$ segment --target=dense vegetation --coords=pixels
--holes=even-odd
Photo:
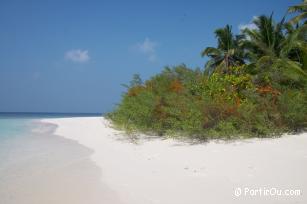
[[[254,19],[255,29],[243,29],[239,35],[233,35],[232,27],[228,25],[215,31],[217,42],[217,47],[207,47],[200,55],[209,57],[204,70],[187,68],[184,64],[172,67],[166,67],[162,72],[143,82],[139,76],[135,75],[121,101],[114,111],[107,116],[118,126],[127,130],[155,133],[162,135],[178,135],[201,138],[265,137],[287,132],[300,131],[307,127],[307,0],[305,0],[300,4],[289,8],[288,12],[296,15],[286,23],[285,18],[276,23],[273,19],[273,15],[269,16],[262,15]]]

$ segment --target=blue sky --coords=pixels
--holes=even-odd
[[[171,1],[58,1],[28,1],[0,0],[0,111],[43,112],[109,112],[119,100],[124,89],[121,84],[128,83],[134,73],[138,73],[145,79],[158,72],[166,65],[173,65],[184,63],[192,67],[203,67],[206,60],[200,57],[200,52],[207,46],[214,46],[216,43],[213,32],[217,28],[222,27],[227,24],[232,24],[234,32],[239,32],[239,26],[248,25],[253,17],[262,14],[270,14],[273,10],[275,19],[280,20],[285,13],[288,6],[299,3],[299,0],[265,0],[249,1],[245,0]]]

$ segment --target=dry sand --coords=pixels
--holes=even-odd
[[[170,139],[165,140],[157,139],[140,139],[136,144],[124,139],[125,137],[122,133],[109,127],[109,123],[106,119],[97,117],[86,117],[82,118],[46,119],[42,121],[58,125],[55,134],[78,142],[93,151],[90,157],[101,169],[101,182],[117,195],[122,204],[145,204],[149,203],[176,204],[233,203],[288,203],[307,203],[307,133],[274,139],[255,139],[229,142],[217,141],[193,145]],[[300,195],[293,196],[279,195],[260,194],[261,189],[271,190],[271,194],[282,189],[282,193],[289,193],[285,189],[298,190]],[[241,196],[235,196],[235,188],[241,188]],[[249,193],[245,194],[246,189],[250,189]],[[101,203],[112,203],[102,200]]]

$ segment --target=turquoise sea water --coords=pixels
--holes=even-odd
[[[73,141],[54,135],[55,125],[40,122],[39,119],[50,118],[80,117],[101,116],[101,114],[74,114],[34,113],[0,113],[0,204],[15,204],[19,203],[30,204],[50,204],[57,203],[62,204],[73,203],[77,204],[86,203],[97,203],[84,201],[92,195],[93,190],[89,187],[100,189],[100,185],[99,179],[100,175],[100,169],[91,162],[89,158],[93,151]],[[101,191],[94,196],[98,197],[102,195]],[[87,185],[89,190],[80,189]],[[85,182],[83,178],[89,178]]]
[[[14,118],[1,118],[1,115],[0,117],[0,141],[4,139],[8,139],[11,137],[15,137],[22,134],[30,130],[32,120],[28,119]]]
[[[77,117],[81,117],[100,116],[101,114],[74,113],[73,113],[0,113],[0,169],[6,166],[11,163],[11,159],[16,161],[24,156],[24,155],[20,153],[29,144],[34,141],[34,142],[43,141],[41,138],[51,138],[49,137],[38,137],[43,135],[45,136],[51,135],[55,127],[53,125],[43,124],[39,122],[39,119],[48,118],[56,118]],[[39,128],[40,132],[38,133],[34,131]],[[27,154],[30,152],[26,150],[23,154]],[[12,156],[15,152],[19,152],[19,154],[15,154]],[[38,147],[30,147],[34,149]]]
[[[97,113],[1,113],[0,111],[0,142],[1,144],[1,140],[7,139],[11,139],[17,136],[23,136],[30,132],[34,127],[36,125],[35,122],[36,120],[44,118],[55,118],[76,117],[84,117],[97,116],[101,116],[101,114]]]

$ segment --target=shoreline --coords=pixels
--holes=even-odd
[[[307,177],[305,173],[307,166],[307,133],[271,139],[255,139],[232,142],[210,142],[193,145],[171,139],[140,140],[138,145],[125,140],[122,133],[109,127],[109,122],[102,117],[85,118],[46,119],[41,120],[58,125],[55,134],[77,142],[95,151],[89,156],[100,168],[103,173],[100,181],[115,192],[123,203],[135,204],[142,203],[191,203],[195,204],[207,202],[216,203],[290,203],[305,203],[307,199],[305,192],[307,192]],[[281,196],[257,197],[247,196],[235,197],[234,189],[245,186],[251,188],[259,188],[264,187],[282,189],[288,188],[293,189],[300,189],[304,194],[293,197]]]
[[[70,204],[68,203],[81,204],[87,203],[92,204],[100,204],[102,199],[108,203],[113,204],[120,203],[116,194],[100,181],[102,174],[101,170],[90,158],[93,152],[93,150],[73,140],[67,139],[55,134],[56,129],[60,126],[56,124],[43,122],[39,119],[29,119],[26,130],[13,137],[1,144],[0,159],[1,159],[0,172],[0,203],[7,204],[14,204],[18,203],[29,204],[55,204]]]

